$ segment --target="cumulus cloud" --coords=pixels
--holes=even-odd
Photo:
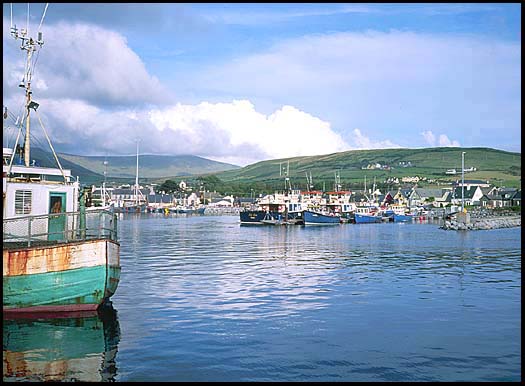
[[[460,145],[458,141],[454,140],[451,141],[446,135],[442,134],[439,137],[439,145],[445,147],[459,147]]]
[[[42,28],[44,43],[35,66],[36,82],[32,85],[39,98],[61,98],[80,99],[99,106],[124,106],[146,104],[164,104],[170,94],[155,76],[150,75],[140,57],[129,47],[125,38],[119,33],[93,25],[60,23]],[[8,93],[18,85],[23,75],[26,58],[20,54],[19,43],[10,36],[5,19],[3,29],[4,61],[4,73],[3,90]]]
[[[352,138],[356,149],[373,149],[394,148],[398,148],[402,146],[394,143],[389,140],[377,141],[373,141],[368,137],[362,134],[359,129],[354,129]]]
[[[430,146],[460,146],[459,141],[451,137],[449,126],[478,130],[482,127],[508,128],[505,133],[520,125],[520,88],[521,78],[519,45],[466,37],[443,37],[403,32],[338,33],[305,37],[283,41],[263,52],[238,58],[209,68],[174,73],[174,81],[182,89],[192,89],[199,99],[194,103],[176,103],[156,77],[150,74],[141,59],[129,46],[125,37],[116,32],[86,24],[48,25],[44,32],[45,45],[38,61],[34,83],[35,99],[42,105],[39,110],[59,150],[83,154],[134,154],[136,138],[141,139],[140,152],[159,154],[193,154],[221,161],[244,165],[264,159],[323,154],[354,149],[387,148],[417,146],[417,140]],[[16,89],[23,72],[23,63],[17,43],[7,42],[9,35],[4,21],[4,104],[11,105],[11,94],[5,94],[6,89]],[[441,128],[439,133],[428,130],[419,133],[419,128],[432,126]],[[346,136],[337,132],[344,127],[355,127]],[[260,100],[272,101],[263,111]]]
[[[426,143],[430,146],[453,147],[460,147],[460,143],[456,140],[450,140],[447,135],[443,134],[439,134],[437,142],[436,141],[436,136],[431,130],[427,130],[420,133],[423,137]]]
[[[42,104],[46,106],[44,120],[47,129],[61,148],[74,150],[82,142],[82,154],[132,154],[135,148],[135,140],[140,139],[141,152],[159,154],[194,154],[219,161],[243,165],[266,159],[306,155],[317,155],[346,150],[350,147],[340,136],[332,130],[329,123],[291,106],[284,106],[268,115],[258,112],[253,104],[246,100],[235,100],[230,103],[215,103],[203,102],[197,105],[188,105],[178,104],[164,108],[146,109],[128,109],[116,111],[107,111],[78,100],[64,99],[60,100],[42,100]]]
[[[519,136],[521,125],[521,42],[497,40],[479,36],[452,34],[430,34],[399,31],[382,32],[367,31],[363,32],[344,32],[310,35],[281,41],[264,50],[198,70],[198,74],[186,73],[175,79],[179,85],[207,92],[226,90],[233,96],[250,95],[251,101],[272,100],[274,107],[288,103],[317,116],[327,117],[336,129],[347,126],[372,129],[385,137],[404,139],[404,145],[412,146],[421,126],[436,125],[446,131],[458,126],[467,132],[485,128]]]

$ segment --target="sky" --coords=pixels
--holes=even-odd
[[[4,146],[13,146],[18,130],[14,120],[23,113],[24,93],[18,86],[24,75],[25,57],[18,41],[10,35],[11,20],[19,29],[28,26],[31,37],[41,30],[45,44],[34,54],[33,99],[39,103],[38,114],[57,151],[83,155],[135,155],[138,140],[140,154],[194,155],[242,166],[268,159],[324,154],[357,149],[397,148],[419,148],[441,146],[488,147],[521,153],[521,3],[426,3],[386,4],[364,3],[242,3],[154,3],[49,3],[44,18],[45,3],[28,4],[24,3],[3,3],[3,104],[11,114],[4,128]],[[34,143],[46,145],[43,129],[33,121]]]

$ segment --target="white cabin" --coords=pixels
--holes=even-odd
[[[13,165],[9,172],[9,164],[12,153],[11,149],[3,149],[3,216],[4,220],[20,217],[43,215],[54,213],[75,212],[79,210],[79,181],[71,182],[71,170],[33,166]],[[4,232],[21,235],[27,232],[27,228],[20,222],[4,222]],[[40,221],[33,224],[32,232],[47,233],[49,224],[47,221]]]

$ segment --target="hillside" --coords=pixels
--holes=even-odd
[[[141,180],[145,178],[150,179],[160,179],[166,177],[187,176],[211,173],[239,168],[238,166],[206,159],[201,157],[188,155],[175,156],[161,155],[139,155],[139,176]],[[104,172],[104,161],[107,161],[107,179],[134,179],[136,174],[136,156],[82,156],[60,153],[60,157],[81,167],[103,176]]]
[[[99,174],[89,169],[70,161],[57,153],[61,166],[65,169],[71,170],[72,176],[76,177],[78,176],[82,184],[90,184],[96,181],[101,181],[104,179],[103,174]],[[45,151],[37,147],[33,147],[31,150],[31,158],[37,161],[40,166],[47,167],[57,167],[55,159],[50,151]]]
[[[343,187],[363,185],[365,176],[371,184],[375,176],[378,184],[390,177],[417,176],[423,176],[443,182],[456,180],[461,177],[461,152],[465,151],[465,168],[475,167],[477,171],[465,173],[465,179],[476,179],[489,180],[493,184],[500,186],[521,186],[521,154],[488,148],[464,148],[440,147],[438,148],[355,150],[324,155],[278,159],[259,162],[239,169],[216,173],[217,177],[226,182],[235,183],[252,183],[264,181],[268,184],[283,185],[283,177],[279,175],[280,164],[285,165],[289,162],[289,174],[292,185],[305,190],[307,184],[306,173],[312,174],[315,189],[322,189],[324,182],[326,189],[331,189],[334,183],[335,173],[338,172]],[[366,169],[362,168],[375,163],[390,166],[390,170]],[[445,175],[446,169],[455,168],[459,173],[455,175]],[[402,167],[401,162],[410,163],[410,167]]]
[[[104,161],[108,161],[107,170],[107,179],[109,183],[129,183],[134,181],[136,172],[136,156],[81,156],[62,153],[57,153],[59,160],[64,169],[70,169],[74,177],[78,176],[82,184],[100,184],[104,179]],[[150,180],[166,180],[165,176],[175,177],[199,175],[240,168],[234,165],[218,162],[195,156],[139,155],[139,177],[141,181]],[[34,146],[31,151],[31,158],[37,161],[39,165],[46,167],[58,167],[51,152]]]
[[[182,178],[189,180],[200,175],[218,177],[223,183],[223,189],[238,194],[245,194],[252,190],[261,191],[284,187],[284,178],[279,169],[289,164],[289,175],[293,188],[307,189],[306,172],[313,177],[314,189],[333,189],[335,173],[339,173],[342,189],[361,189],[364,184],[365,175],[369,185],[376,179],[377,185],[386,185],[382,182],[390,177],[417,176],[433,179],[440,183],[449,182],[461,178],[461,152],[465,151],[465,168],[475,167],[477,171],[465,173],[465,179],[489,180],[495,186],[521,187],[521,153],[510,152],[489,148],[461,148],[443,147],[441,148],[355,150],[324,155],[278,159],[263,161],[243,167],[217,162],[193,156],[139,155],[139,177],[142,182],[151,182],[162,183],[168,179],[180,180]],[[74,176],[79,176],[82,184],[100,184],[104,178],[104,160],[108,160],[107,171],[107,179],[109,183],[133,183],[135,176],[136,156],[80,156],[60,153],[59,158],[64,168],[71,169]],[[35,148],[32,152],[32,158],[36,159],[44,166],[55,166],[52,154]],[[377,163],[390,166],[390,170],[362,168]],[[459,172],[455,175],[445,174],[446,170],[454,168]]]

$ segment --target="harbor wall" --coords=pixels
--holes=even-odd
[[[448,220],[439,228],[446,230],[484,230],[502,228],[518,227],[521,226],[521,216],[510,216],[506,217],[489,217],[477,218],[471,219],[471,222],[466,224],[464,222],[453,220]]]

